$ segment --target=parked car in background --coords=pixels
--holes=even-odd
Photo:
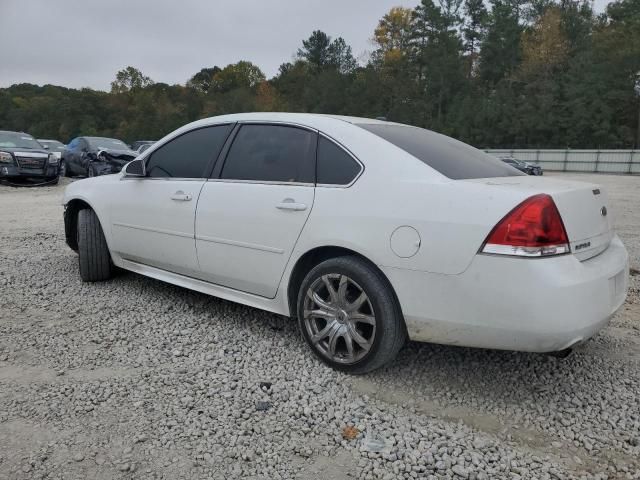
[[[155,141],[147,140],[137,140],[139,141],[134,141],[131,145],[131,150],[138,151],[142,145],[150,145],[154,143],[155,143]]]
[[[543,175],[543,171],[541,167],[515,158],[510,156],[502,156],[504,157],[499,157],[501,161],[529,175],[538,176]]]
[[[101,137],[76,137],[67,146],[62,155],[62,160],[66,167],[65,175],[81,175],[89,177],[115,173],[119,172],[125,164],[137,156],[125,143],[117,139]]]
[[[39,143],[47,150],[57,156],[60,162],[59,176],[65,176],[65,168],[64,162],[61,161],[62,153],[66,147],[62,142],[56,140],[46,139],[37,139],[38,143]]]
[[[307,114],[249,113],[203,119],[178,129],[128,164],[122,174],[85,180],[68,185],[64,197],[67,245],[78,252],[80,277],[86,282],[110,279],[115,266],[181,286],[298,319],[302,333],[314,353],[333,368],[362,374],[391,361],[407,339],[463,346],[542,352],[562,351],[584,341],[600,330],[626,299],[630,256],[613,229],[606,192],[595,184],[529,177],[494,157],[448,137],[420,128],[370,119]]]
[[[56,154],[48,151],[29,134],[22,132],[0,131],[0,178],[11,180],[22,178],[33,178],[53,182],[57,182],[59,175],[60,160]]]

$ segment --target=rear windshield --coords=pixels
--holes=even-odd
[[[464,179],[502,177],[524,175],[523,173],[494,157],[466,144],[443,135],[424,129],[407,125],[387,124],[370,124],[362,123],[356,125],[382,138],[407,152],[445,176],[453,180]]]

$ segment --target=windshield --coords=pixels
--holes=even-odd
[[[58,141],[52,140],[40,140],[39,138],[38,142],[42,145],[47,147],[52,151],[57,151],[61,152],[65,150],[65,145]]]
[[[129,147],[122,141],[117,139],[97,137],[86,137],[86,140],[89,142],[90,146],[98,150],[103,149],[129,150]]]
[[[496,158],[464,143],[443,135],[424,129],[407,125],[393,124],[355,124],[404,150],[443,175],[453,180],[465,179],[503,177],[524,175],[521,172]]]
[[[34,138],[27,134],[23,133],[14,132],[0,131],[0,147],[11,148],[40,149],[42,149],[42,147]]]

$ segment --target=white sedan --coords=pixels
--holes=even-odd
[[[625,300],[628,282],[628,253],[613,229],[605,191],[596,185],[529,176],[468,145],[424,129],[370,119],[307,114],[257,113],[215,117],[191,123],[166,136],[125,167],[121,173],[74,182],[67,187],[64,199],[67,244],[79,254],[80,277],[85,281],[107,280],[118,267],[201,292],[298,319],[302,334],[318,358],[335,368],[357,374],[370,371],[392,360],[407,339],[454,345],[539,352],[560,352],[596,334]]]

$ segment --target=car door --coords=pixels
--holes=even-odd
[[[199,200],[196,218],[196,246],[203,279],[224,286],[273,299],[287,263],[312,208],[315,194],[315,154],[317,142],[317,132],[308,129],[286,125],[244,123],[239,126],[223,163],[216,166],[214,177],[205,183]]]
[[[199,270],[195,248],[194,230],[195,214],[198,197],[214,161],[217,157],[233,125],[226,124],[194,129],[169,141],[153,151],[146,159],[146,177],[122,177],[111,201],[111,224],[113,242],[112,249],[124,259],[189,276],[198,276]]]

